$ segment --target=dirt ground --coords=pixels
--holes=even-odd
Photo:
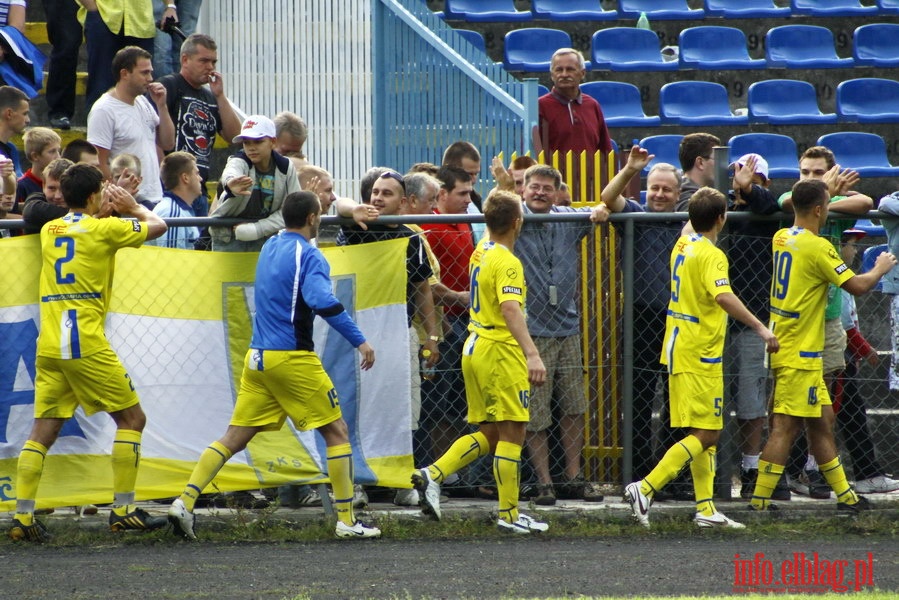
[[[257,543],[144,545],[77,548],[40,547],[4,544],[0,548],[0,597],[22,599],[172,598],[177,599],[292,599],[523,598],[627,595],[734,594],[734,557],[751,558],[761,552],[779,574],[781,564],[802,551],[810,561],[816,551],[821,560],[864,560],[872,552],[874,588],[899,592],[899,539],[851,537],[840,541],[808,539],[755,541],[743,535],[734,540],[696,535],[684,540],[641,533],[632,538],[553,539],[546,538],[439,541],[407,541],[381,540],[280,544]],[[850,565],[842,581],[854,580]]]

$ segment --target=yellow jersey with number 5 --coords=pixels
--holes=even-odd
[[[76,212],[70,213],[44,225],[41,231],[42,268],[39,287],[40,293],[40,332],[37,344],[37,355],[65,359],[75,359],[88,356],[108,346],[104,327],[114,269],[115,253],[122,247],[138,247],[146,241],[148,227],[141,222],[115,218],[98,219]]]
[[[771,368],[788,367],[796,369],[823,370],[825,308],[827,303],[828,284],[832,283],[838,287],[854,276],[853,272],[844,262],[830,241],[803,228],[796,226],[780,230],[773,236],[773,272],[770,303],[770,328],[780,341],[780,351],[769,356]]]
[[[717,303],[715,299],[719,294],[732,292],[728,277],[728,262],[726,256],[713,242],[703,235],[694,233],[680,237],[674,247],[670,258],[671,274],[671,291],[666,320],[666,327],[661,363],[667,365],[669,374],[688,373],[711,375],[721,375],[727,314]]]
[[[469,331],[490,340],[518,345],[510,332],[501,311],[501,304],[506,301],[517,301],[524,310],[526,291],[522,262],[506,247],[489,240],[483,240],[472,254],[469,265],[470,283],[470,318]]]

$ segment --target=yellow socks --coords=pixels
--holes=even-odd
[[[141,431],[119,429],[116,433],[111,453],[113,477],[114,508],[126,507],[134,503],[136,480],[140,461],[141,443]]]
[[[703,452],[702,442],[693,435],[689,435],[672,446],[646,478],[641,482],[641,492],[649,498],[677,476],[680,471]]]
[[[839,455],[825,464],[819,465],[820,471],[829,485],[834,491],[837,497],[837,502],[851,505],[856,504],[859,500],[857,494],[849,484],[840,460]]]
[[[478,458],[486,455],[489,451],[489,446],[486,436],[479,431],[458,438],[453,444],[435,463],[428,468],[433,480],[441,484],[448,475],[456,472]]]
[[[17,498],[15,518],[19,520],[23,525],[28,526],[33,523],[33,515],[35,508],[35,500],[42,473],[47,448],[40,443],[29,440],[23,446],[17,463],[16,494]]]
[[[498,512],[500,518],[510,523],[514,523],[519,517],[518,507],[521,446],[512,442],[498,441],[493,463],[493,470],[498,492]]]
[[[716,470],[716,446],[710,446],[690,463],[690,467],[694,488],[697,512],[705,516],[712,516],[717,511],[713,502],[714,482],[714,477]]]
[[[326,454],[329,477],[335,497],[335,509],[337,513],[338,520],[349,526],[355,525],[355,518],[352,504],[353,498],[353,469],[351,445],[347,443],[333,446],[328,446]]]
[[[191,475],[188,483],[180,497],[188,511],[193,511],[197,499],[204,489],[212,480],[225,463],[231,458],[232,454],[226,447],[216,440],[208,446],[201,455]]]
[[[784,469],[784,465],[779,465],[760,459],[758,469],[758,475],[756,484],[751,501],[751,506],[759,510],[766,510],[770,503],[770,499],[775,487],[783,474]]]

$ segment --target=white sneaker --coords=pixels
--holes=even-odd
[[[413,488],[414,489],[397,489],[394,500],[394,504],[398,506],[418,506],[420,503],[420,496],[417,490]]]
[[[358,484],[354,484],[353,489],[353,497],[352,504],[353,508],[363,508],[367,506],[369,501],[367,494],[363,489],[362,485]]]
[[[178,536],[183,537],[193,540],[197,539],[194,531],[195,523],[195,515],[186,509],[186,507],[181,499],[177,497],[168,510],[168,519],[173,527],[173,533]]]
[[[357,519],[353,526],[349,526],[340,521],[337,522],[335,532],[336,537],[347,539],[354,539],[377,538],[381,536],[381,530],[375,527],[371,527],[366,525]]]
[[[642,481],[638,481],[626,485],[624,491],[624,501],[630,504],[634,519],[643,527],[649,529],[650,525],[648,514],[651,504],[651,500],[640,491]]]
[[[720,528],[741,529],[745,529],[745,525],[735,521],[716,511],[710,516],[705,516],[698,512],[696,514],[693,521],[698,526],[702,528]]]
[[[874,477],[857,481],[854,486],[857,493],[887,493],[899,490],[899,481],[890,478],[884,475]]]
[[[411,481],[420,498],[420,505],[424,514],[430,515],[437,521],[441,520],[440,497],[440,485],[432,479],[427,468],[422,468],[412,476]]]
[[[538,521],[531,517],[520,512],[518,518],[515,522],[510,523],[501,519],[497,520],[497,526],[500,530],[520,534],[528,534],[538,532],[543,532],[547,531],[549,527],[546,523]]]

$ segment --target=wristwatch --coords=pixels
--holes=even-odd
[[[433,336],[429,336],[429,340],[431,341],[438,342],[440,341],[440,338],[441,337],[432,335]]]

